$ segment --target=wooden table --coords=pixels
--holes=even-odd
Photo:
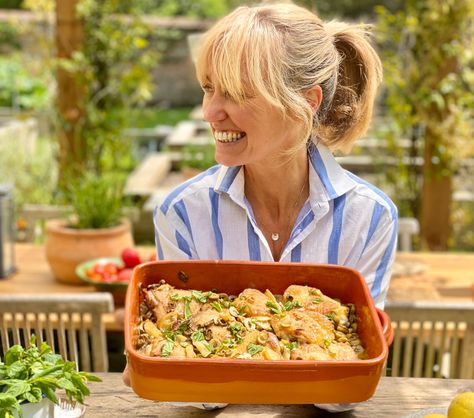
[[[283,417],[287,418],[322,417],[332,415],[311,405],[230,405],[223,409],[211,412],[189,407],[180,408],[167,404],[150,401],[140,398],[129,388],[123,384],[119,373],[98,374],[104,381],[90,384],[92,394],[86,399],[86,416],[97,418],[126,417],[159,417],[164,418],[187,417],[191,418],[228,417],[242,418],[247,417],[269,418]],[[351,412],[346,412],[335,415],[339,418],[361,418],[365,417],[376,418],[400,418],[426,408],[447,408],[452,398],[460,391],[474,391],[474,380],[450,379],[406,378],[382,377],[374,396],[369,400],[360,404]]]
[[[472,301],[471,286],[474,281],[474,253],[398,253],[396,261],[396,270],[404,274],[393,276],[388,296],[389,301],[424,300],[455,301],[463,302]],[[18,243],[15,248],[17,273],[5,279],[0,279],[0,293],[59,293],[92,292],[96,290],[91,286],[80,286],[61,283],[55,279],[46,261],[44,247],[39,245]],[[114,314],[104,316],[107,330],[121,330],[121,325],[115,319]],[[154,252],[153,247],[139,247],[138,249],[143,255],[148,256]]]
[[[388,301],[406,301],[419,300],[453,302],[472,302],[474,298],[474,253],[435,253],[415,252],[405,253],[399,252],[396,257],[393,275],[388,295]]]

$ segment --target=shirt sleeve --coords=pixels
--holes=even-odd
[[[179,260],[198,259],[197,255],[192,237],[191,231],[187,227],[185,223],[179,216],[174,207],[170,207],[165,214],[160,207],[156,207],[154,213],[153,217],[155,233],[155,240],[158,260]]]
[[[391,212],[387,211],[381,219],[377,227],[365,246],[355,268],[363,275],[371,292],[372,297],[377,307],[383,309],[387,295],[391,277],[391,272],[397,246],[398,220],[396,209]]]

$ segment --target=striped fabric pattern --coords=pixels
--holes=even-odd
[[[390,271],[396,249],[397,227],[397,209],[389,198],[377,188],[343,169],[337,162],[328,148],[320,144],[309,146],[309,173],[310,191],[309,196],[298,217],[291,235],[283,251],[280,262],[304,262],[337,264],[354,268],[360,271],[365,278],[377,306],[383,308],[390,279]],[[250,205],[244,195],[244,175],[242,167],[229,167],[217,165],[184,183],[171,192],[160,206],[155,209],[154,218],[157,253],[159,259],[211,259],[273,261],[270,248],[256,222]]]

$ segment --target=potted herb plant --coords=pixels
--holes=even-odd
[[[119,257],[123,249],[133,247],[134,243],[130,221],[123,216],[123,201],[122,186],[112,179],[88,174],[70,186],[68,199],[72,208],[72,215],[66,220],[52,220],[46,223],[46,258],[55,276],[59,281],[74,284],[85,284],[76,274],[75,270],[78,264],[91,259],[101,257]]]
[[[87,372],[77,371],[75,362],[66,361],[59,355],[54,353],[49,345],[45,341],[38,347],[36,343],[36,338],[34,334],[27,349],[18,344],[12,347],[5,353],[4,360],[0,362],[0,418],[33,417],[47,417],[54,416],[54,404],[59,404],[60,400],[56,393],[59,389],[64,391],[68,401],[83,403],[86,396],[90,394],[87,383],[91,381],[102,381],[96,376]]]

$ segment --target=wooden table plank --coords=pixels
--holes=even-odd
[[[407,301],[424,300],[450,302],[472,302],[474,298],[472,287],[474,283],[474,253],[439,253],[413,252],[405,253],[399,252],[396,257],[395,271],[399,270],[403,274],[393,275],[388,295],[388,301]]]
[[[268,418],[284,417],[289,418],[322,417],[330,415],[326,412],[311,405],[230,405],[223,409],[211,412],[189,407],[179,408],[168,404],[155,402],[140,398],[121,382],[121,374],[115,373],[99,374],[104,381],[90,384],[92,394],[86,400],[87,409],[85,415],[96,418],[125,417],[157,417],[164,418],[187,417],[191,418],[206,417],[233,417],[240,418],[249,417]],[[421,409],[438,407],[447,408],[452,398],[460,391],[474,391],[474,380],[450,379],[429,379],[382,377],[375,394],[371,399],[360,404],[352,411],[337,414],[337,418],[392,418],[403,417]]]

